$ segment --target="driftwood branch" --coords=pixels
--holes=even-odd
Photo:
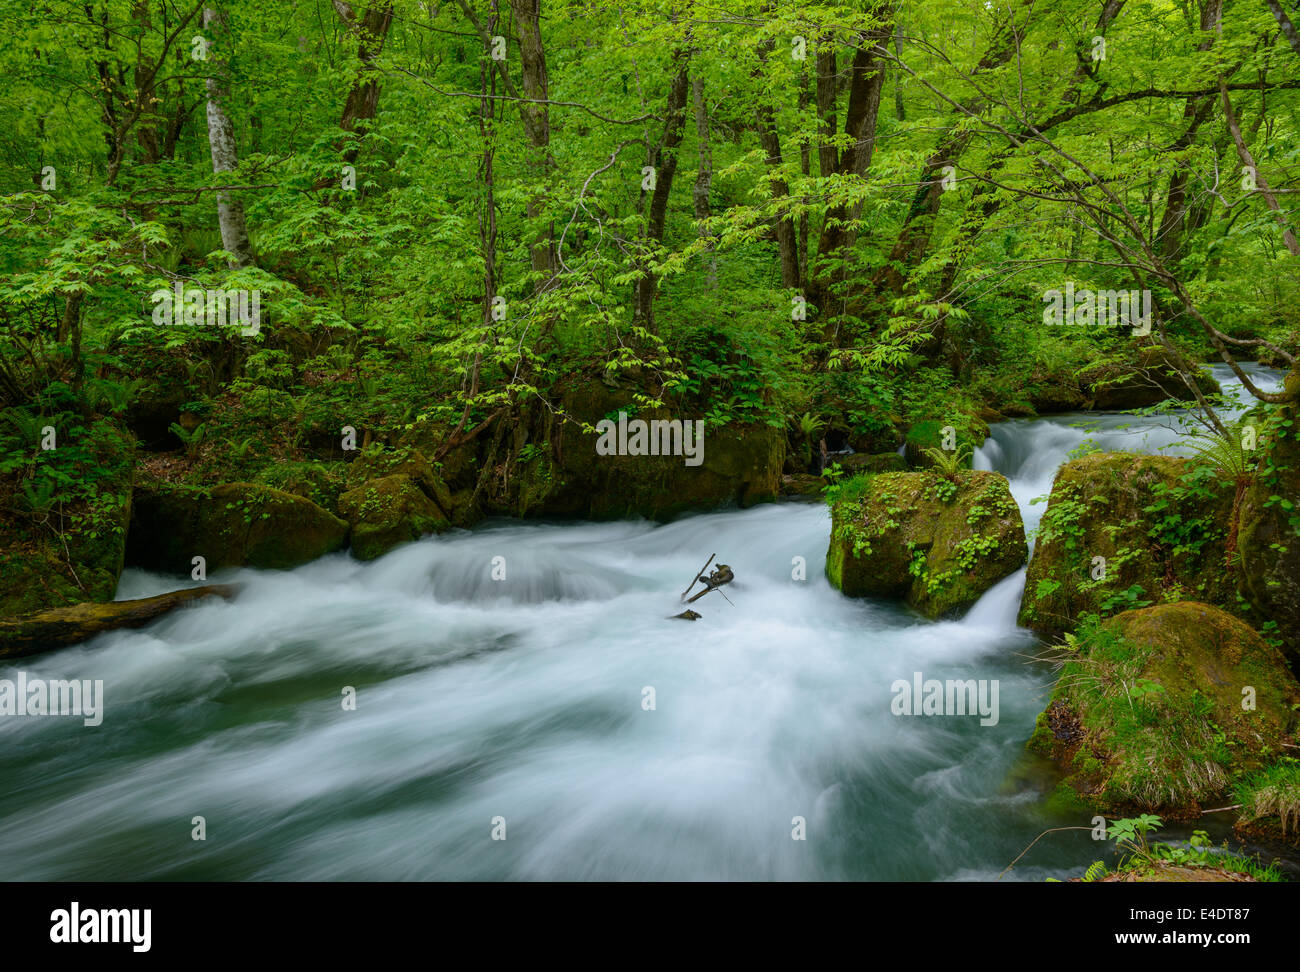
[[[702,568],[694,574],[692,580],[686,589],[682,592],[681,597],[685,598],[697,582],[701,581],[705,572],[716,556],[716,553],[712,553]]]

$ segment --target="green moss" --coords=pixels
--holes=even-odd
[[[1300,410],[1293,404],[1280,408],[1271,423],[1269,442],[1241,503],[1238,540],[1241,594],[1264,616],[1274,621],[1285,646],[1293,658],[1300,659]],[[1286,389],[1300,395],[1300,370],[1293,370],[1286,378]]]

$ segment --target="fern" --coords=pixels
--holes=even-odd
[[[964,469],[966,460],[970,458],[972,453],[969,447],[963,447],[951,452],[946,452],[936,447],[930,447],[923,450],[923,454],[931,460],[937,472],[945,478],[954,478]]]
[[[1087,870],[1082,878],[1082,882],[1089,883],[1100,880],[1110,874],[1103,861],[1097,860]]]
[[[196,455],[205,438],[206,430],[206,423],[201,423],[192,430],[187,430],[178,423],[172,422],[169,428],[181,441],[184,445],[188,455],[192,456]]]
[[[1224,477],[1239,482],[1249,478],[1251,474],[1251,451],[1244,448],[1240,430],[1230,430],[1223,432],[1213,430],[1190,433],[1188,437],[1197,443],[1188,445],[1194,459],[1200,463],[1210,465]]]

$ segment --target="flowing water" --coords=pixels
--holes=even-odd
[[[0,721],[0,872],[7,879],[821,879],[937,880],[992,879],[1043,829],[1060,823],[1042,810],[1046,775],[1024,759],[1024,744],[1052,686],[1037,640],[1015,624],[1024,570],[1000,582],[960,620],[928,622],[897,605],[841,597],[823,578],[830,517],[822,504],[789,503],[650,524],[492,524],[407,545],[368,565],[339,553],[288,573],[235,569],[211,579],[243,582],[239,596],[179,611],[143,629],[102,635],[90,644],[0,667],[0,677],[104,679],[103,725],[88,729],[76,718],[9,718]],[[1032,527],[1057,466],[1089,435],[1068,416],[999,424],[975,461],[1005,474]],[[917,672],[928,678],[998,680],[998,718],[893,716],[891,685]],[[1046,837],[1007,879],[1075,876],[1102,853],[1083,831]],[[713,551],[737,573],[727,601],[714,593],[695,604],[701,621],[674,620],[681,590]],[[1175,438],[1152,420],[1090,416],[1102,447],[1154,451]],[[176,579],[127,571],[118,597],[137,597],[175,588]],[[192,840],[195,816],[205,820],[206,841]],[[356,690],[354,711],[342,706],[346,686]],[[795,818],[802,818],[807,840],[793,840]]]

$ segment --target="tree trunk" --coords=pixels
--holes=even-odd
[[[875,133],[884,80],[885,43],[893,32],[889,24],[861,36],[851,64],[850,87],[844,133],[853,139],[839,160],[837,172],[862,179],[868,171],[874,151]],[[830,319],[829,306],[834,286],[847,278],[842,262],[852,235],[847,224],[852,218],[848,204],[838,202],[827,211],[818,243],[817,263],[830,266],[814,267],[809,285],[810,299],[818,308],[822,319]]]
[[[707,288],[713,291],[717,285],[717,256],[707,228],[704,223],[710,216],[710,197],[712,178],[712,162],[710,140],[710,128],[702,78],[695,77],[692,87],[699,160],[697,175],[692,195],[694,216],[699,224],[698,232],[701,238],[706,240]]]
[[[651,161],[655,171],[655,187],[651,196],[645,241],[648,249],[652,250],[662,243],[665,229],[667,206],[678,163],[678,151],[684,136],[689,80],[688,75],[689,53],[678,49],[672,58],[677,67],[670,85],[664,131],[660,144]],[[653,328],[653,305],[657,290],[657,277],[650,267],[642,266],[642,275],[636,282],[634,315],[637,320],[647,328]]]
[[[1234,113],[1224,77],[1220,75],[1218,83],[1227,126],[1232,136],[1238,155],[1244,166],[1249,167],[1253,173],[1255,182],[1267,205],[1274,213],[1277,222],[1281,228],[1283,240],[1287,248],[1293,256],[1300,256],[1300,245],[1264,176],[1260,171],[1242,136],[1240,126]]]
[[[1300,34],[1277,0],[1265,0],[1266,4],[1272,13],[1286,39],[1295,53],[1300,57]]]
[[[510,0],[521,52],[522,93],[528,103],[520,105],[524,124],[534,154],[533,163],[541,187],[530,197],[526,211],[530,221],[539,218],[546,209],[551,162],[549,147],[549,83],[543,42],[540,30],[540,0]],[[549,224],[538,230],[531,252],[532,269],[538,277],[534,284],[535,293],[549,288],[556,273],[557,264],[552,228]]]
[[[358,18],[350,5],[342,0],[334,0],[334,7],[349,28],[358,33],[358,55],[360,69],[346,100],[340,123],[342,130],[363,135],[367,127],[367,122],[376,116],[379,94],[379,85],[374,63],[382,51],[393,20],[393,3],[387,0],[370,7],[362,17]],[[348,163],[354,162],[359,151],[355,139],[343,154]]]
[[[779,252],[783,287],[798,290],[800,286],[796,231],[793,222],[783,212],[785,207],[782,203],[789,195],[788,182],[779,174],[783,161],[774,108],[768,96],[760,94],[760,100],[755,110],[758,140],[765,156],[766,164],[773,174],[770,178],[771,196],[777,204],[775,231]],[[761,82],[767,58],[774,47],[774,42],[766,41],[758,48],[759,64],[754,73]]]
[[[226,18],[216,7],[206,6],[203,12],[203,25],[213,42],[209,50],[210,72],[206,80],[208,130],[214,175],[233,173],[237,167],[237,148],[233,128],[224,106],[229,96],[228,81],[228,64],[224,57],[216,54],[216,37],[224,38],[226,31]],[[253,260],[242,203],[232,192],[222,191],[217,194],[219,222],[223,247],[230,255],[230,265],[236,268],[248,266]]]

